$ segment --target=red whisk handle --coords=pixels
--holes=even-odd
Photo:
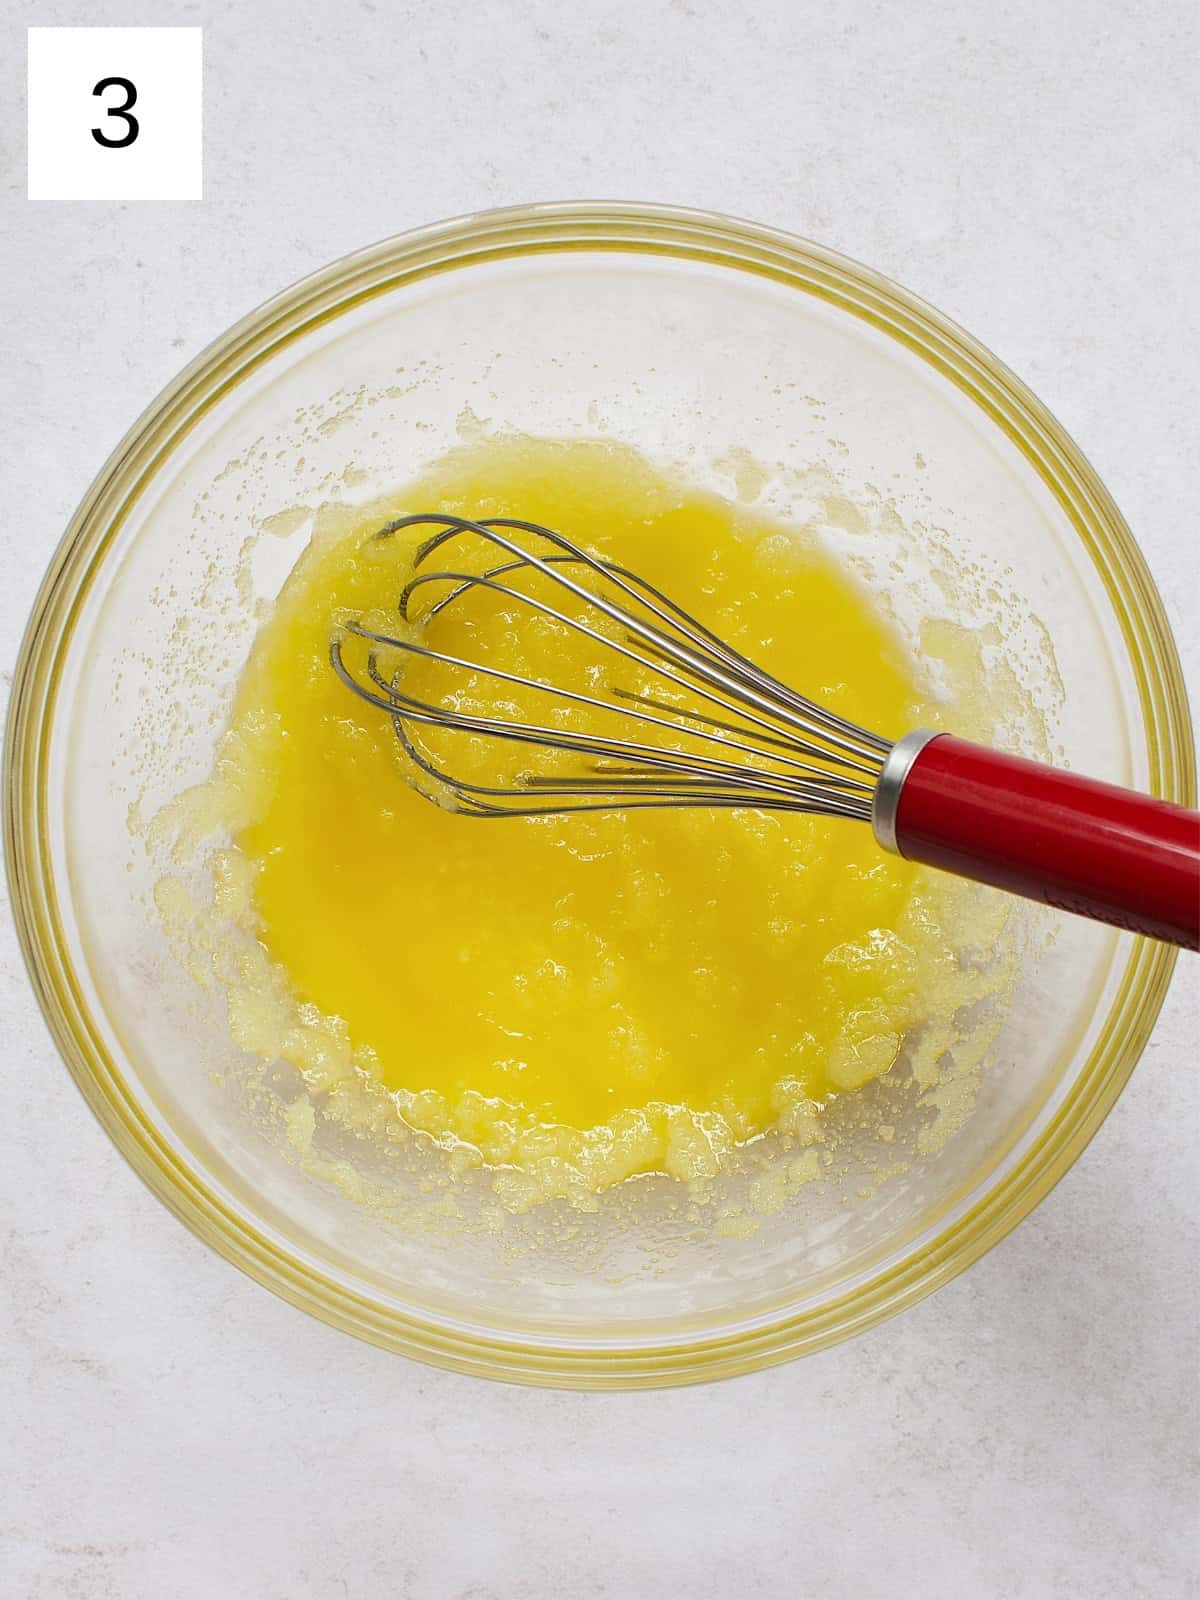
[[[1200,949],[1200,814],[1155,798],[993,750],[948,735],[916,732],[899,741],[885,765],[876,794],[874,825],[879,841],[904,856],[1075,913],[1193,949]]]

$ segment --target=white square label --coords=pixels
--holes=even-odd
[[[202,198],[202,30],[197,27],[28,28],[28,197],[34,200],[185,200]]]

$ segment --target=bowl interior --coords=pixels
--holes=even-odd
[[[914,642],[931,614],[977,634],[1004,613],[988,669],[1013,672],[1034,715],[996,732],[1106,779],[1152,786],[1152,754],[1113,585],[1079,535],[1078,511],[1035,465],[1012,422],[982,405],[898,319],[846,305],[815,272],[804,282],[707,248],[651,248],[592,238],[549,248],[425,254],[402,270],[384,252],[319,289],[302,287],[202,361],[143,433],[134,473],[121,462],[86,513],[95,535],[58,662],[44,762],[45,863],[95,1098],[120,1105],[127,1146],[189,1220],[286,1293],[383,1341],[489,1372],[528,1368],[575,1382],[665,1370],[716,1371],[736,1348],[767,1352],[852,1328],[878,1289],[948,1248],[959,1226],[1013,1178],[1071,1099],[1125,981],[1132,940],[1047,910],[1028,913],[1017,989],[982,1075],[976,1112],[945,1147],[879,1184],[854,1171],[806,1187],[751,1234],[701,1228],[670,1183],[639,1182],[589,1215],[550,1211],[488,1227],[486,1188],[468,1174],[451,1190],[424,1191],[425,1153],[402,1142],[380,1151],[295,1122],[298,1082],[240,1056],[229,1042],[220,987],[169,949],[155,902],[164,859],[146,844],[145,824],[180,790],[207,777],[234,683],[256,628],[324,501],[363,502],[395,489],[456,443],[491,429],[625,441],[694,481],[812,527],[882,592]]]

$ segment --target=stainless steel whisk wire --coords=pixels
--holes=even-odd
[[[438,650],[421,639],[376,631],[357,618],[346,621],[330,642],[330,662],[343,683],[362,699],[388,713],[406,755],[442,788],[434,802],[474,817],[541,816],[570,812],[694,806],[769,809],[870,820],[877,781],[892,745],[771,677],[639,575],[593,555],[561,534],[516,517],[475,520],[437,513],[418,513],[392,520],[373,537],[385,539],[409,527],[431,526],[437,529],[413,553],[413,574],[399,596],[398,615],[417,632],[468,594],[484,591],[555,621],[723,715],[610,684],[607,699]],[[381,670],[381,651],[416,657],[633,722],[696,740],[723,753],[709,755],[503,716],[460,711],[451,696],[439,703],[406,692],[404,669]],[[582,770],[560,775],[524,773],[512,784],[481,785],[459,777],[415,742],[416,727],[438,728],[567,752],[588,759]],[[432,555],[455,539],[472,536],[490,543],[509,558],[483,571],[421,570]],[[537,572],[622,630],[618,639],[519,587],[511,578],[522,572]],[[366,680],[352,670],[343,647],[348,636],[366,644]],[[413,595],[436,584],[448,590],[414,619]],[[616,590],[619,601],[576,579],[576,571]],[[519,533],[551,547],[540,555],[509,535]],[[741,756],[774,763],[755,766]]]

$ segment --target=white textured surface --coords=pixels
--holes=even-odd
[[[5,1137],[0,1591],[7,1597],[479,1600],[926,1596],[933,1600],[1172,1600],[1197,1591],[1197,965],[1184,966],[1135,1080],[1083,1159],[1033,1217],[971,1272],[902,1318],[821,1357],[722,1386],[620,1397],[523,1392],[427,1371],[341,1337],[280,1303],[208,1253],[151,1199],[94,1125],[46,1039],[6,919],[0,929],[0,1039]],[[963,322],[1023,375],[1084,445],[1141,539],[1198,689],[1197,414],[1196,33],[1194,5],[1179,3],[841,4],[524,0],[426,4],[126,1],[119,21],[205,24],[207,200],[193,205],[30,204],[24,197],[23,26],[113,20],[79,5],[2,3],[0,379],[0,650],[8,679],[26,609],[65,520],[113,442],[186,358],[272,290],[350,248],[433,218],[515,200],[580,197],[654,198],[747,214],[822,240],[887,272]]]

